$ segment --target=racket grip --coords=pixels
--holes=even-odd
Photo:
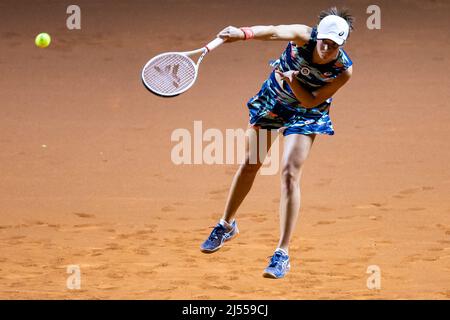
[[[220,38],[217,38],[207,44],[205,47],[207,50],[209,52],[213,50],[222,44],[223,44],[224,40]]]

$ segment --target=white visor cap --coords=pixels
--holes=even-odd
[[[317,39],[329,39],[335,42],[339,45],[343,45],[347,38],[349,34],[350,28],[346,20],[341,17],[334,15],[328,15],[319,22],[318,28],[318,32]]]

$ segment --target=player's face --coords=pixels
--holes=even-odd
[[[317,52],[319,56],[322,60],[330,60],[334,59],[337,55],[340,47],[338,44],[331,40],[327,39],[320,39],[322,40],[317,40]]]

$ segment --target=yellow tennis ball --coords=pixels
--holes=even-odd
[[[41,33],[36,36],[35,41],[36,46],[40,48],[44,48],[48,47],[51,41],[51,38],[49,34],[45,33]]]

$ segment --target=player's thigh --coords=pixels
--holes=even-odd
[[[296,172],[300,171],[307,158],[309,154],[316,136],[315,134],[307,135],[297,134],[286,135],[284,141],[284,151],[282,159],[282,170],[284,171],[288,170],[292,172]]]
[[[255,164],[261,165],[262,164],[267,153],[270,149],[277,135],[276,130],[272,130],[262,129],[256,126],[249,125],[247,129],[245,137],[246,137],[245,149],[246,153],[246,163]]]

